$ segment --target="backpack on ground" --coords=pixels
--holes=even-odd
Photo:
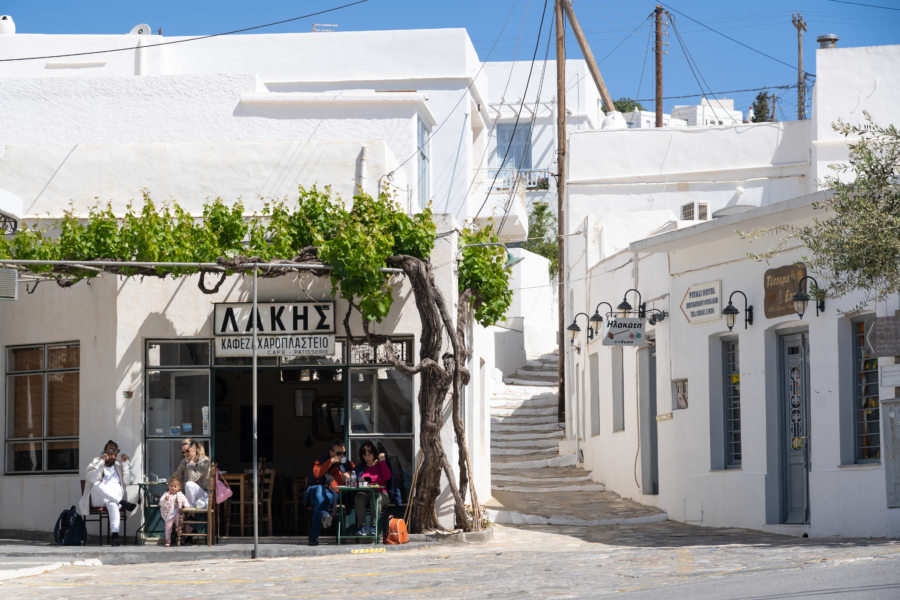
[[[54,543],[58,545],[77,546],[81,546],[85,545],[87,537],[86,527],[83,519],[74,506],[61,512],[54,528]]]
[[[404,520],[399,518],[391,517],[388,527],[388,534],[385,543],[388,544],[406,544],[409,540],[408,531]]]

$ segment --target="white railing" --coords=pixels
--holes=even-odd
[[[510,190],[517,178],[522,176],[524,185],[526,190],[541,190],[550,189],[552,179],[550,171],[545,169],[535,169],[519,170],[508,168],[503,169],[482,169],[482,179],[487,186],[494,182],[492,190]]]

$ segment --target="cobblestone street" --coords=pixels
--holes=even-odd
[[[336,555],[250,560],[228,560],[96,566],[65,566],[40,575],[7,580],[0,585],[0,598],[90,598],[120,596],[155,598],[227,596],[238,598],[426,597],[438,595],[442,598],[593,598],[611,595],[632,598],[779,598],[783,597],[896,598],[900,592],[900,542],[892,540],[851,540],[829,541],[797,539],[742,530],[700,528],[668,521],[627,526],[495,526],[494,540],[481,545],[433,546],[413,550],[350,554],[358,545]]]

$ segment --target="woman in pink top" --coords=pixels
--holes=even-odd
[[[388,485],[392,475],[383,453],[378,453],[373,443],[367,440],[361,447],[359,453],[359,465],[357,469],[357,476],[361,486],[364,481],[371,485],[377,485],[383,488],[374,496],[377,500],[377,506],[372,508],[371,503],[374,494],[364,493],[356,493],[354,500],[357,530],[357,535],[375,535],[374,523],[378,510],[387,506],[389,500],[385,489]],[[372,512],[372,525],[366,530],[365,525],[365,512],[368,507]]]

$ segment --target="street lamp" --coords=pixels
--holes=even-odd
[[[735,324],[736,317],[740,312],[732,303],[733,294],[740,294],[744,297],[745,309],[745,330],[751,324],[753,323],[753,305],[748,306],[748,302],[746,294],[739,290],[735,290],[729,297],[728,304],[722,311],[723,315],[725,316],[726,324],[729,330],[732,331]]]
[[[595,308],[595,313],[591,316],[589,320],[591,325],[595,331],[599,331],[600,328],[603,322],[603,318],[599,312],[599,307],[604,304],[609,307],[609,311],[607,312],[607,316],[613,313],[613,308],[610,303],[604,301],[597,304]]]
[[[817,281],[813,276],[805,275],[798,283],[798,290],[792,299],[795,311],[801,319],[806,311],[810,297],[803,289],[803,283],[806,279],[810,279],[814,282],[816,297],[816,316],[819,316],[820,312],[824,311],[825,303],[824,298],[819,298],[820,294],[820,289]]]
[[[650,325],[654,325],[658,323],[663,322],[669,315],[666,311],[656,308],[652,308],[645,312],[649,313],[648,322]]]
[[[570,343],[574,345],[576,339],[581,330],[581,329],[577,324],[577,317],[583,315],[590,320],[586,312],[579,312],[574,316],[573,321],[570,325],[566,328],[569,333]],[[588,329],[589,335],[589,340],[593,338],[593,330],[589,325]]]
[[[631,288],[625,292],[622,302],[617,307],[617,309],[621,318],[627,317],[632,311],[632,305],[627,300],[627,293],[634,291],[638,298],[638,318],[645,318],[646,310],[646,305],[642,301],[641,293],[636,288]]]

